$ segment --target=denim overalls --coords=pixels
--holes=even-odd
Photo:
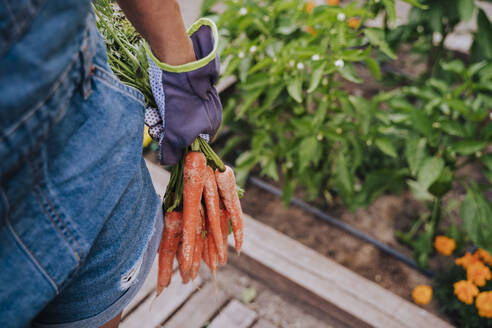
[[[132,299],[149,271],[158,247],[163,224],[160,199],[155,192],[142,156],[144,98],[140,92],[119,82],[108,66],[104,45],[95,27],[90,0],[4,0],[0,5],[0,327],[98,327],[118,314]]]

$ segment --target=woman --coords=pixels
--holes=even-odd
[[[154,191],[141,151],[145,105],[140,92],[119,82],[109,68],[104,46],[96,29],[90,0],[5,0],[0,7],[0,139],[0,327],[23,327],[30,324],[36,327],[117,327],[123,310],[135,295],[148,274],[157,250],[163,226],[161,201]],[[161,162],[172,165],[185,146],[199,134],[214,135],[221,120],[221,107],[213,84],[217,78],[218,64],[215,56],[217,35],[199,27],[200,35],[191,37],[186,33],[177,0],[119,0],[118,4],[149,45],[149,60],[154,70],[151,77],[155,99],[159,98],[158,120],[153,123],[154,136],[161,144]],[[184,86],[177,81],[188,81]]]

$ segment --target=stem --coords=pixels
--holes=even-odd
[[[134,74],[134,71],[124,63],[120,60],[110,53],[107,55],[112,59],[110,60],[116,63],[124,70],[128,73],[130,74]]]
[[[173,210],[179,206],[183,197],[184,174],[184,159],[186,155],[186,154],[183,155],[179,163],[177,165],[178,167],[177,180],[175,192],[175,197],[174,202],[171,208],[171,210]]]
[[[413,238],[422,225],[423,224],[427,221],[428,216],[426,215],[424,216],[420,216],[418,220],[412,225],[411,229],[407,232],[406,236],[410,237],[409,238],[409,239],[413,239]]]
[[[171,173],[170,180],[167,186],[165,194],[163,204],[164,212],[172,210],[171,207],[172,198],[173,198],[174,187],[176,183],[178,175],[178,165],[176,165],[172,167]]]
[[[166,212],[170,212],[174,210],[180,206],[182,198],[183,192],[183,185],[184,181],[183,179],[184,159],[184,155],[177,164],[173,166],[170,181],[167,188],[165,197],[164,202],[164,209]]]
[[[384,12],[383,27],[385,35],[387,35],[388,29],[388,15],[386,11]]]
[[[432,211],[430,225],[431,223],[431,228],[432,235],[434,235],[436,228],[440,219],[440,209],[441,199],[436,197],[433,202],[433,206]]]
[[[333,88],[333,83],[334,75],[332,72],[328,77],[328,86],[327,84],[328,90],[328,98],[329,102],[328,106],[330,106],[331,105],[333,100],[334,100],[334,93],[332,92]]]
[[[198,137],[193,141],[193,143],[191,145],[191,151],[198,152],[196,151],[200,151],[200,144],[199,140],[202,138]]]
[[[95,10],[95,11],[101,22],[109,32],[110,32],[114,39],[129,58],[130,59],[134,62],[136,62],[136,58],[131,54],[123,44],[116,33],[115,33],[113,29],[106,21],[104,16],[97,10]]]
[[[444,42],[447,36],[447,33],[443,32],[443,35],[441,41],[440,41],[438,46],[436,47],[432,45],[432,49],[431,53],[429,57],[428,66],[428,74],[431,78],[433,75],[434,77],[437,72],[438,65],[442,56],[442,55],[444,48]],[[432,44],[432,40],[431,38],[431,42]]]
[[[199,137],[194,141],[198,140],[200,148],[200,149],[204,154],[208,161],[210,161],[219,171],[224,172],[225,170],[225,166],[221,159],[219,157],[205,140],[200,137]]]

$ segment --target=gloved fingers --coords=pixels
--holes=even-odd
[[[152,139],[156,141],[159,141],[164,132],[164,129],[162,125],[156,125],[156,126],[149,128],[148,132]]]
[[[144,119],[144,123],[149,127],[149,134],[155,141],[159,141],[161,138],[161,136],[164,131],[163,120],[162,122],[161,116],[159,112],[156,108],[148,107],[147,106],[145,113]]]
[[[148,107],[147,107],[145,111],[144,118],[144,123],[150,127],[152,127],[158,124],[162,123],[162,120],[158,110],[156,108]]]
[[[184,73],[186,76],[186,78],[192,92],[206,101],[208,99],[208,95],[214,88],[214,82],[218,79],[219,67],[219,61],[218,57],[206,65],[196,70]],[[172,79],[174,76],[169,76],[165,79]]]
[[[174,165],[178,163],[181,158],[183,154],[184,148],[178,148],[163,140],[160,144],[159,152],[160,162],[163,165]]]

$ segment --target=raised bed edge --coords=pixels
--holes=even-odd
[[[236,258],[231,262],[256,277],[267,282],[269,287],[272,287],[291,297],[301,300],[352,327],[370,326],[379,327],[422,327],[427,326],[435,328],[452,326],[426,310],[411,303],[296,241],[257,221],[245,213],[244,218],[245,235],[242,254],[240,258]],[[159,166],[146,160],[155,188],[162,191],[169,178],[169,173]],[[234,241],[230,240],[231,246]]]

